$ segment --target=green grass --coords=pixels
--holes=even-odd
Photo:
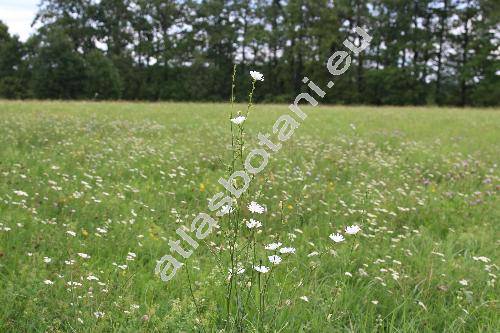
[[[256,235],[259,245],[279,240],[298,250],[271,271],[260,332],[499,332],[497,277],[498,273],[499,217],[500,109],[321,107],[305,109],[310,116],[252,184],[242,206],[253,200],[266,205],[268,211],[258,218],[263,222],[262,232]],[[210,251],[217,252],[223,234],[214,233],[199,247],[172,281],[165,283],[153,274],[157,260],[169,252],[168,239],[176,239],[175,230],[182,225],[189,226],[194,215],[207,210],[207,199],[222,189],[216,179],[227,174],[230,106],[224,104],[0,102],[0,332],[210,332],[234,330],[227,321],[224,285],[228,271],[222,271]],[[248,149],[256,146],[257,132],[271,132],[273,122],[288,110],[286,106],[258,105],[246,122]],[[359,224],[363,232],[337,245],[327,236],[352,224]],[[258,317],[258,306],[245,309],[245,331],[254,331]],[[136,254],[135,260],[126,260],[129,251]],[[187,271],[198,309],[193,303]],[[81,258],[77,253],[90,254],[90,259]],[[256,255],[266,260],[264,249]],[[93,314],[98,311],[105,313],[100,319]],[[98,277],[99,281],[86,279],[90,275]],[[70,280],[82,285],[67,286]],[[482,255],[491,262],[478,260]]]

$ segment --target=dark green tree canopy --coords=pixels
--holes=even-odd
[[[263,89],[258,92],[257,99],[272,102],[289,102],[294,95],[305,89],[301,78],[307,76],[321,86],[331,79],[324,62],[332,53],[343,48],[342,42],[347,38],[354,38],[353,29],[357,25],[365,28],[373,38],[369,50],[353,57],[352,70],[343,75],[327,98],[326,103],[416,105],[432,104],[445,105],[474,105],[483,106],[500,104],[500,3],[495,0],[254,0],[42,0],[35,21],[39,26],[37,32],[25,43],[10,35],[6,26],[0,23],[0,95],[7,98],[124,99],[161,100],[222,101],[229,99],[230,81],[233,65],[238,64],[238,85],[248,84],[245,77],[250,69],[262,71],[266,76]]]

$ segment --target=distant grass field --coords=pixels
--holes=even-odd
[[[297,250],[274,269],[266,297],[270,305],[261,317],[263,332],[500,332],[498,273],[500,162],[500,109],[379,108],[339,107],[304,108],[310,116],[252,184],[247,197],[268,207],[260,219],[263,225],[255,239],[264,245],[277,240]],[[165,284],[154,273],[156,261],[169,252],[168,239],[176,239],[175,230],[181,225],[189,226],[194,215],[207,210],[207,199],[222,189],[217,178],[228,175],[225,164],[229,154],[229,104],[158,103],[0,102],[0,332],[231,332],[226,320],[223,286],[227,276],[212,253],[225,252],[215,232],[198,248],[173,280]],[[248,148],[256,146],[257,132],[271,132],[273,122],[288,110],[286,106],[258,105],[246,121]],[[363,231],[342,243],[333,243],[328,235],[356,223]],[[255,331],[256,310],[246,309],[247,332]],[[265,251],[256,255],[267,260]]]

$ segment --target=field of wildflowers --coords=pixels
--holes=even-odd
[[[258,132],[270,129],[277,117],[288,112],[285,105],[255,105],[242,122],[236,111],[248,109],[246,104],[42,102],[0,102],[0,332],[430,332],[499,332],[497,275],[498,271],[500,163],[500,109],[326,107],[304,107],[308,117],[278,152],[272,155],[265,170],[254,177],[247,192],[234,202],[208,237],[200,243],[172,280],[164,282],[155,273],[156,261],[171,249],[168,241],[180,239],[175,230],[189,227],[197,213],[205,211],[212,195],[223,190],[217,180],[242,165],[245,151],[258,146]],[[186,241],[179,244],[187,252]]]

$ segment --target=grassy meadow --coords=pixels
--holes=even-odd
[[[168,239],[179,239],[174,230],[184,225],[189,227],[194,216],[207,210],[208,199],[223,189],[216,180],[227,175],[231,141],[229,104],[162,103],[32,102],[0,102],[0,332],[458,332],[500,332],[498,273],[500,162],[500,109],[329,107],[303,108],[309,116],[280,151],[272,156],[268,167],[253,180],[248,191],[239,202],[241,223],[255,216],[245,208],[253,200],[266,207],[266,213],[257,216],[263,227],[257,230],[243,227],[235,241],[238,248],[250,240],[259,246],[253,257],[273,270],[260,275],[246,262],[240,263],[246,271],[237,278],[245,307],[232,304],[227,312],[228,248],[223,232],[215,231],[197,249],[172,280],[164,283],[154,272],[157,260],[169,252]],[[271,133],[273,123],[281,115],[289,112],[286,105],[256,105],[245,122],[247,150],[257,147],[257,133]],[[294,253],[280,254],[283,260],[279,265],[270,265],[265,245],[275,242],[297,249]],[[352,225],[360,225],[361,233],[345,236],[345,242],[335,243],[328,236]],[[218,220],[221,230],[227,225],[225,217]],[[236,105],[236,111],[247,106]]]

